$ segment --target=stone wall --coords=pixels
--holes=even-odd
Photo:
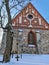
[[[19,51],[21,53],[22,45],[23,45],[23,53],[26,53],[27,52],[29,53],[31,52],[32,48],[29,49],[29,47],[27,46],[28,45],[28,34],[30,32],[30,29],[23,29],[22,34],[21,35],[19,35],[19,32],[16,29],[14,34],[15,34],[15,37],[13,38],[15,40],[13,41],[13,48],[12,51],[14,51],[14,52],[18,50],[16,48],[17,48],[17,41],[19,45]],[[20,40],[17,40],[18,38],[20,38]],[[17,36],[19,36],[17,37]],[[16,34],[15,33],[16,33]],[[31,49],[31,50],[30,49]],[[29,52],[30,51],[30,52]]]
[[[34,29],[23,29],[22,36],[21,40],[18,41],[19,42],[19,46],[23,45],[23,51],[25,51],[26,50],[26,53],[28,51],[29,52],[29,51],[32,51],[33,54],[33,48],[32,49],[31,48],[28,48],[27,44],[28,45],[28,34],[30,31],[32,31],[36,33],[36,38],[39,38],[36,40],[36,43],[38,47],[38,51],[39,51],[39,53],[43,54],[43,53],[49,53],[49,31],[48,30],[34,30]],[[17,40],[15,40],[16,41],[16,43],[14,42],[15,45],[16,47],[15,48],[18,47],[16,46]],[[21,49],[21,47],[19,47]],[[20,52],[21,50],[19,50]],[[17,34],[15,35],[16,36]],[[17,30],[16,31],[17,32]],[[38,33],[38,35],[37,34]],[[24,39],[22,40],[22,39]],[[13,48],[14,49],[14,47]],[[17,50],[15,49],[15,50]],[[40,36],[40,37],[39,37]],[[29,50],[28,49],[29,49]],[[31,49],[31,50],[30,49]]]
[[[18,50],[16,48],[17,48],[17,41],[19,45],[19,51],[21,53],[21,47],[23,45],[23,53],[26,53],[27,51],[29,54],[30,52],[33,53],[32,49],[33,50],[33,48],[30,48],[28,47],[28,34],[32,30],[33,32],[35,32],[35,30],[32,30],[32,29],[30,30],[30,29],[22,29],[23,31],[21,32],[23,34],[19,35],[19,32],[16,29],[14,34],[15,34],[16,38],[15,37],[13,38],[15,40],[13,41],[13,48],[12,51],[14,51],[14,52]],[[17,40],[17,38],[20,40]],[[16,33],[16,34],[15,33]],[[18,36],[18,37],[17,36]],[[32,52],[31,51],[32,51]]]
[[[49,31],[47,30],[43,30],[41,31],[40,29],[40,40],[38,44],[39,44],[40,48],[40,52],[43,53],[48,53],[49,55]]]
[[[19,50],[19,53],[22,53],[23,50],[23,53],[37,53],[37,48],[33,46],[34,47],[29,47],[28,44],[28,34],[30,31],[34,31],[32,32],[36,33],[36,39],[37,37],[36,42],[38,49],[39,53],[42,54],[47,54],[45,53],[49,54],[49,30],[44,30],[30,29],[22,29],[23,31],[22,30],[20,34],[17,29],[15,29],[14,34],[13,41],[13,45],[12,52],[18,52],[16,51]],[[2,44],[2,48],[0,49],[0,53],[4,53],[4,52],[6,45],[6,33],[4,33]],[[18,43],[18,49],[17,48],[17,41]]]

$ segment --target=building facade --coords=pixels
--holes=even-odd
[[[17,52],[18,50],[20,54],[23,50],[23,53],[33,53],[46,54],[47,53],[48,55],[49,51],[49,24],[47,22],[36,9],[31,3],[28,3],[26,7],[24,7],[18,15],[12,20],[12,24],[14,31],[13,41],[13,45],[12,52]],[[18,46],[17,44],[18,42]]]

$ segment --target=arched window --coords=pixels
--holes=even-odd
[[[35,36],[33,32],[31,30],[28,35],[28,44],[33,44],[34,46],[36,39],[35,41]]]

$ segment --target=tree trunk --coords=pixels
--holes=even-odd
[[[7,28],[7,35],[6,46],[5,51],[3,57],[3,62],[9,62],[10,60],[11,53],[12,47],[12,34],[10,30],[11,30],[11,26],[10,26],[12,22],[11,23],[11,18],[9,6],[9,0],[5,0],[5,4],[8,17],[8,21]],[[9,26],[9,24],[10,24],[10,25]]]
[[[12,40],[11,33],[8,29],[7,34],[6,46],[3,58],[3,62],[9,62],[10,60],[11,53],[12,47],[12,41],[11,43]]]

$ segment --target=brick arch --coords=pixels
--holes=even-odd
[[[30,37],[29,39],[30,35],[29,34],[31,33],[33,37],[34,42],[33,40],[34,43],[32,44],[36,45],[36,33],[32,31],[31,30],[28,34],[28,43],[29,45]]]

